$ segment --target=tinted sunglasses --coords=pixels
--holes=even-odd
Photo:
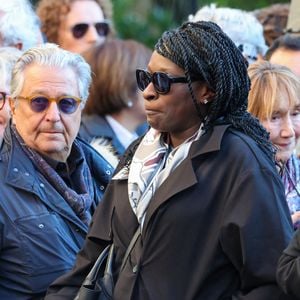
[[[87,32],[89,28],[89,26],[94,26],[96,30],[98,35],[101,37],[106,37],[109,33],[110,29],[108,20],[103,20],[105,21],[98,22],[94,24],[82,23],[77,24],[72,27],[71,30],[74,38],[79,39],[83,37]]]
[[[65,114],[71,114],[75,112],[81,102],[81,99],[73,96],[64,96],[57,98],[50,98],[43,96],[38,96],[26,97],[18,96],[17,99],[23,99],[29,101],[32,111],[37,112],[37,113],[45,111],[49,107],[51,102],[56,102],[59,111]]]
[[[2,110],[4,106],[6,99],[7,94],[4,92],[0,92],[0,110]]]
[[[176,83],[186,83],[188,82],[186,77],[172,77],[162,72],[155,72],[152,74],[144,70],[138,69],[136,71],[136,77],[138,88],[142,91],[144,91],[150,83],[153,83],[156,92],[160,94],[167,94],[170,90],[171,84]],[[190,80],[194,81],[194,78]]]

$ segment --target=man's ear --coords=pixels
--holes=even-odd
[[[23,49],[23,43],[21,42],[19,42],[15,44],[14,43],[13,47],[17,48],[17,49],[22,51]]]
[[[11,113],[13,116],[15,113],[15,100],[13,100],[9,95],[8,99]]]

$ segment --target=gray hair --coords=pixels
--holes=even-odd
[[[0,1],[0,10],[1,14],[0,21],[0,28],[1,46],[14,46],[21,42],[22,45],[22,50],[26,50],[32,47],[37,45],[40,41],[41,34],[40,25],[40,21],[28,0],[11,0],[9,1]]]
[[[19,57],[21,56],[22,52],[16,48],[12,47],[1,47],[0,50],[0,82],[1,82],[6,85],[10,85],[12,72],[13,67]]]
[[[23,87],[25,78],[24,73],[25,68],[29,65],[33,64],[37,64],[43,66],[56,67],[64,69],[65,68],[72,68],[76,75],[78,86],[79,91],[79,95],[83,102],[82,105],[84,106],[89,94],[89,87],[91,83],[91,70],[89,65],[85,61],[81,55],[69,52],[69,51],[61,49],[58,45],[50,43],[46,43],[28,50],[21,56],[15,65],[12,74],[11,90],[11,94],[12,98],[18,97]]]

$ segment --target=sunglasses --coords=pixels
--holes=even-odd
[[[74,38],[79,39],[83,37],[87,32],[89,28],[89,26],[94,26],[98,35],[101,37],[106,37],[109,33],[110,29],[108,20],[103,20],[105,21],[98,22],[94,24],[82,23],[77,24],[72,27],[71,30]]]
[[[64,96],[57,98],[50,98],[43,96],[39,96],[25,97],[19,96],[15,98],[17,99],[21,99],[29,101],[32,111],[39,113],[45,111],[50,106],[50,102],[56,102],[59,111],[65,114],[70,114],[74,113],[77,109],[82,100],[79,98],[72,96]]]
[[[4,92],[0,92],[0,110],[2,110],[5,104],[7,94]]]
[[[170,90],[171,84],[176,83],[186,83],[188,82],[186,77],[171,77],[165,73],[161,72],[155,72],[152,74],[146,71],[141,69],[137,69],[136,72],[136,77],[138,88],[142,91],[144,91],[150,83],[153,83],[156,92],[160,94],[167,94]],[[197,80],[191,78],[192,82],[193,81]]]

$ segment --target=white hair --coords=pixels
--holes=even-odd
[[[12,71],[14,65],[19,57],[21,56],[22,52],[16,48],[12,47],[1,47],[0,50],[0,82],[4,85],[9,86],[11,81]]]
[[[28,0],[8,0],[6,1],[0,1],[0,34],[1,42],[2,46],[14,46],[18,44],[22,44],[22,50],[26,50],[34,46],[38,45],[40,42],[41,33],[40,28],[40,21]]]
[[[263,32],[263,28],[261,24],[252,13],[238,9],[223,7],[217,8],[215,3],[209,6],[205,6],[197,11],[197,14],[189,16],[189,21],[195,22],[200,21],[211,21],[219,25],[224,32],[229,36],[236,46],[240,48],[246,58],[255,58],[259,54],[263,56],[266,52],[268,48],[265,42]]]
[[[60,48],[58,45],[50,43],[46,43],[30,49],[23,53],[23,54],[18,60],[13,68],[11,86],[11,94],[12,98],[19,96],[24,84],[25,77],[24,74],[25,68],[29,65],[33,64],[37,64],[42,66],[57,67],[63,69],[67,68],[71,68],[74,72],[76,76],[79,90],[79,95],[82,100],[82,105],[84,106],[89,94],[89,87],[91,83],[91,70],[89,64],[85,61],[81,55],[74,53],[68,51]]]

